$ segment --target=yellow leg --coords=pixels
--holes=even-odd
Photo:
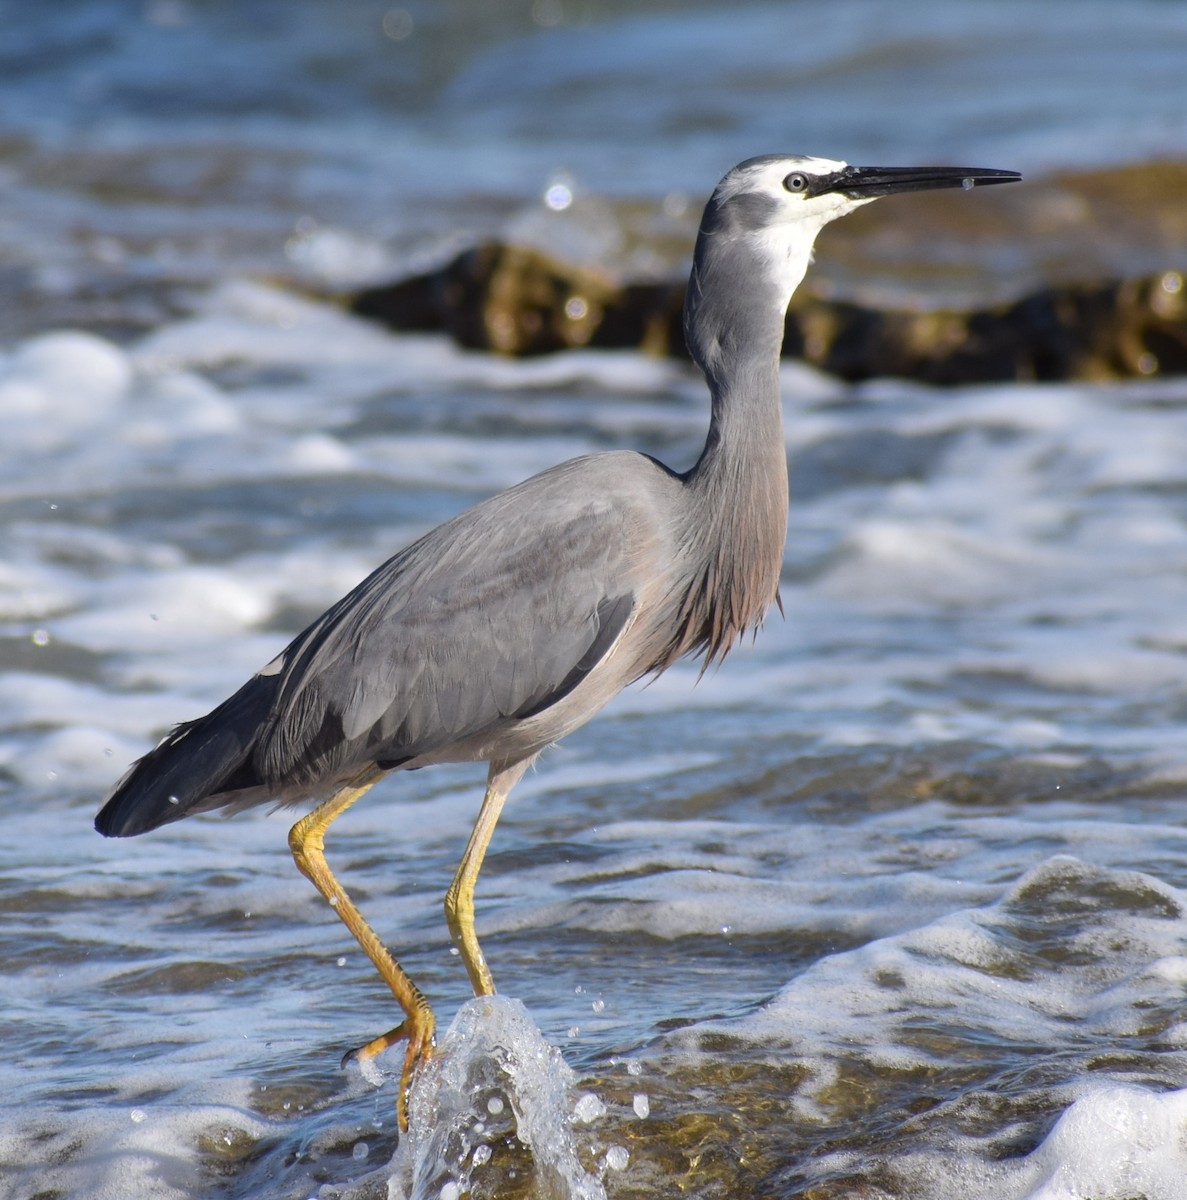
[[[365,920],[329,868],[324,855],[324,834],[333,820],[360,798],[385,772],[372,768],[342,788],[292,827],[289,842],[296,865],[333,907],[390,988],[405,1014],[405,1019],[397,1026],[346,1057],[370,1058],[400,1040],[407,1040],[397,1108],[400,1129],[407,1129],[407,1097],[415,1068],[434,1046],[435,1018],[427,1000]]]
[[[447,923],[468,972],[475,995],[492,995],[495,991],[492,977],[476,935],[474,921],[474,890],[484,857],[507,795],[522,776],[532,760],[528,759],[507,767],[498,768],[492,763],[481,808],[456,873],[446,895],[444,904]]]

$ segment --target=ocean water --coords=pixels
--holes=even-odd
[[[639,203],[680,229],[728,164],[775,147],[885,163],[955,159],[1042,173],[1182,154],[1187,23],[1174,3],[1066,4],[523,5],[496,18],[480,6],[155,3],[5,7],[3,59],[0,382],[0,940],[0,1026],[8,1050],[0,1109],[2,1198],[738,1197],[1174,1200],[1187,1194],[1187,830],[1187,381],[931,389],[888,379],[852,387],[789,363],[783,373],[792,509],[779,616],[701,681],[689,663],[628,694],[543,757],[509,802],[478,887],[478,925],[501,995],[473,1002],[440,908],[482,793],[482,767],[448,767],[389,779],[332,828],[329,861],[438,1008],[441,1050],[416,1087],[409,1136],[395,1130],[396,1060],[339,1071],[341,1053],[393,1024],[391,1001],[345,930],[291,864],[285,814],[194,818],[137,840],[103,841],[90,826],[102,794],[173,723],[207,710],[385,556],[464,506],[570,455],[632,446],[682,468],[695,460],[708,418],[704,386],[687,364],[592,351],[514,363],[367,326],[311,293],[429,261],[478,232],[524,230],[570,252],[644,264],[608,201]],[[587,205],[559,232],[542,197],[559,180]]]

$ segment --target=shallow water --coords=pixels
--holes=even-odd
[[[781,1194],[865,1178],[896,1195],[1030,1195],[1042,1167],[1026,1157],[1074,1102],[1118,1083],[1138,1086],[1142,1106],[1184,1082],[1187,844],[1180,817],[1187,758],[1182,748],[1187,385],[929,390],[886,382],[850,389],[790,366],[784,372],[794,511],[783,590],[786,614],[699,684],[690,664],[620,698],[603,717],[548,753],[508,806],[479,888],[479,925],[498,980],[577,1074],[570,1101],[592,1092],[606,1112],[575,1130],[575,1153],[593,1181],[611,1146],[628,1153],[625,1169],[600,1169],[607,1195],[654,1194],[659,1179],[702,1195]],[[393,1085],[335,1069],[340,1052],[391,1023],[390,1002],[331,913],[291,868],[284,815],[194,819],[131,842],[101,842],[89,827],[98,796],[157,732],[213,703],[388,550],[465,503],[570,453],[633,444],[685,464],[704,429],[701,386],[684,367],[597,353],[518,365],[465,356],[434,339],[391,338],[331,309],[240,282],[125,352],[86,335],[52,335],[14,348],[3,386],[14,458],[2,499],[7,536],[1,759],[7,782],[5,1034],[24,1051],[10,1070],[4,1158],[23,1188],[65,1195],[288,1195],[380,1186],[395,1146]],[[459,767],[394,778],[334,827],[330,860],[448,1020],[466,996],[465,975],[449,948],[439,902],[480,797],[481,769]],[[464,1180],[532,1165],[505,1132]],[[51,388],[59,419],[47,425],[32,398]],[[91,384],[68,400],[61,380],[71,370]]]
[[[9,76],[0,243],[9,296],[0,355],[0,792],[8,843],[0,873],[0,1026],[10,1051],[0,1112],[0,1197],[751,1196],[1032,1198],[1181,1197],[1186,1076],[1187,840],[1181,821],[1187,766],[1187,382],[933,390],[886,380],[852,388],[789,365],[783,377],[793,501],[779,617],[702,681],[689,663],[630,693],[547,755],[514,792],[478,888],[478,926],[503,996],[473,1005],[439,907],[481,796],[482,768],[451,767],[393,778],[333,827],[328,854],[348,887],[438,1007],[443,1053],[416,1093],[414,1135],[396,1146],[394,1060],[369,1077],[336,1066],[343,1051],[393,1024],[392,1004],[346,932],[291,865],[284,814],[194,819],[129,842],[99,840],[89,822],[102,794],[161,731],[212,706],[387,554],[463,506],[571,454],[631,446],[686,467],[705,434],[704,385],[683,365],[594,352],[516,364],[461,352],[436,338],[393,337],[264,278],[354,280],[424,257],[481,227],[566,239],[562,249],[631,257],[600,195],[639,197],[673,215],[672,192],[702,194],[731,160],[779,145],[887,162],[952,157],[1032,170],[1128,160],[1182,146],[1182,20],[1174,5],[1076,6],[1076,44],[1065,52],[1069,11],[1007,6],[854,4],[524,11],[508,24],[484,23],[477,8],[412,9],[413,35],[377,42],[378,7],[328,28],[319,6],[242,6],[250,23],[185,4],[110,6],[110,29],[83,3],[8,15],[40,69]],[[593,205],[558,233],[539,197],[559,171]],[[686,85],[685,62],[701,63],[712,86]],[[390,53],[430,46],[396,72]],[[173,110],[148,103],[178,80]]]

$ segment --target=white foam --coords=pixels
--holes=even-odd
[[[911,1034],[921,1023],[954,1038],[988,1038],[1022,1044],[1055,1044],[1068,1021],[1078,1021],[1086,1036],[1132,1037],[1147,1007],[1160,995],[1170,1000],[1179,984],[1160,967],[1168,955],[1175,957],[1187,938],[1187,896],[1139,872],[1112,872],[1063,855],[1038,864],[990,906],[950,911],[920,928],[864,942],[858,949],[822,957],[789,982],[777,995],[746,1016],[704,1024],[669,1037],[673,1045],[694,1046],[705,1034],[722,1034],[771,1047],[782,1046],[809,1069],[811,1078],[789,1102],[807,1120],[827,1117],[836,1059],[859,1054],[872,1069],[909,1070],[927,1068],[932,1061],[929,1045]],[[1020,919],[1032,937],[1045,909],[1064,949],[1051,960],[1028,959],[1025,970],[1014,970],[1011,927]],[[1131,910],[1099,908],[1094,897],[1099,887],[1132,894]],[[1062,954],[1073,948],[1082,957],[1075,972],[1060,969]],[[1065,910],[1082,915],[1083,922],[1072,935],[1060,914]]]
[[[830,571],[823,592],[882,606],[892,603],[917,609],[934,609],[935,605],[979,604],[1017,594],[1018,579],[1033,581],[1043,570],[1043,558],[1019,545],[1014,546],[944,523],[918,518],[911,520],[872,518],[854,525],[840,545],[838,565]]]
[[[75,331],[56,331],[33,337],[0,360],[0,406],[7,419],[38,423],[49,435],[79,422],[94,426],[103,421],[129,390],[134,375],[128,357],[111,343],[93,335]]]
[[[419,395],[442,387],[483,386],[504,390],[553,388],[583,381],[611,390],[628,390],[633,393],[666,390],[691,377],[686,367],[625,352],[585,352],[517,361],[463,352],[441,336],[394,335],[334,308],[262,284],[238,280],[216,287],[201,300],[196,316],[158,329],[141,341],[134,351],[134,360],[141,369],[165,372],[237,361],[335,373],[333,407],[339,417],[351,403],[383,386],[394,392],[414,391]],[[288,420],[295,420],[315,403],[325,416],[326,397],[289,394]],[[279,391],[271,408],[274,416],[284,419],[283,391]]]
[[[271,1132],[267,1123],[249,1114],[244,1107],[227,1103],[210,1103],[192,1095],[184,1105],[158,1106],[117,1101],[87,1111],[84,1124],[87,1153],[78,1155],[79,1123],[62,1126],[58,1112],[27,1110],[0,1131],[0,1155],[8,1182],[17,1187],[14,1196],[24,1190],[106,1200],[184,1200],[192,1196],[197,1165],[195,1148],[201,1136],[257,1140]],[[179,1080],[170,1077],[168,1084],[174,1088]]]
[[[1141,1196],[1148,1200],[1181,1200],[1187,1181],[1187,1090],[1158,1093],[1131,1084],[1090,1088],[1065,1111],[1042,1144],[1028,1158],[1022,1173],[1035,1179],[1025,1192],[1025,1200],[1093,1200],[1106,1196]]]

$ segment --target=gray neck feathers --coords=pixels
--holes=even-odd
[[[710,429],[701,457],[684,479],[696,501],[689,507],[693,520],[685,534],[688,560],[696,573],[684,601],[680,624],[683,632],[681,653],[698,646],[706,651],[705,665],[723,656],[741,633],[757,626],[777,594],[787,519],[787,477],[778,371],[785,313],[784,284],[772,277],[772,267],[740,225],[738,203],[765,198],[742,196],[709,207],[700,231],[684,312],[686,340],[691,354],[706,376],[713,401]]]
[[[773,265],[762,254],[753,231],[761,228],[762,220],[774,203],[762,195],[748,194],[721,201],[715,196],[710,202],[700,228],[684,310],[684,332],[690,354],[705,374],[716,399],[718,392],[736,388],[742,375],[777,362],[782,342],[786,307],[785,282],[775,277]]]

